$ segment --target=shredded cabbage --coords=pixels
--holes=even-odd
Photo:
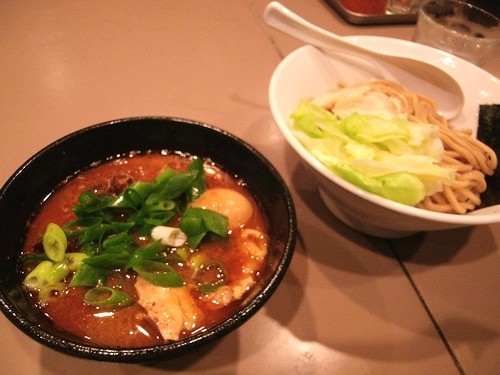
[[[455,170],[438,165],[444,150],[436,125],[410,122],[406,118],[387,114],[364,114],[353,112],[341,118],[311,102],[303,101],[291,116],[293,123],[292,131],[298,139],[316,158],[337,175],[367,191],[403,204],[414,206],[428,195],[441,191],[444,184],[449,184],[455,179]]]

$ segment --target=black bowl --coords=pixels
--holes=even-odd
[[[271,296],[284,276],[292,257],[296,238],[296,220],[293,202],[285,183],[272,165],[260,153],[240,139],[224,131],[205,124],[174,118],[142,117],[116,120],[95,125],[73,133],[52,143],[23,164],[0,190],[0,307],[5,316],[22,331],[42,344],[67,354],[92,360],[133,363],[157,361],[180,356],[222,337],[240,326],[259,310]],[[135,151],[158,150],[163,149],[183,152],[209,158],[229,172],[237,175],[246,181],[251,191],[263,208],[268,219],[270,238],[270,260],[260,284],[250,296],[241,304],[241,308],[230,318],[203,333],[171,343],[139,349],[123,349],[100,347],[85,344],[57,328],[47,317],[31,304],[22,288],[18,260],[25,236],[27,222],[47,195],[68,177],[98,161]]]

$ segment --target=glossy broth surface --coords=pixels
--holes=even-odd
[[[143,347],[155,345],[166,341],[146,309],[137,302],[138,295],[135,286],[137,275],[132,270],[117,270],[106,279],[107,286],[118,287],[133,297],[136,302],[131,306],[124,308],[100,308],[86,304],[83,298],[88,288],[84,287],[67,288],[58,295],[44,302],[39,302],[37,293],[31,292],[31,298],[56,325],[76,336],[79,340],[101,346],[122,347]],[[257,282],[265,265],[264,261],[255,262],[255,255],[242,250],[243,241],[241,235],[248,228],[255,229],[265,235],[259,241],[267,241],[267,223],[262,211],[241,180],[227,173],[209,161],[204,162],[206,189],[221,188],[233,190],[243,195],[252,206],[252,214],[244,225],[231,229],[226,239],[205,241],[197,249],[192,251],[216,260],[224,266],[229,285],[239,285],[251,275],[252,284],[242,284],[245,289],[244,295],[223,306],[213,303],[212,298],[195,288],[192,280],[193,270],[188,267],[179,267],[178,271],[186,281],[192,299],[202,313],[203,318],[200,324],[180,332],[179,339],[207,329],[231,316],[240,307],[240,301]],[[55,223],[61,226],[75,218],[72,208],[78,202],[78,198],[82,192],[92,190],[98,193],[123,189],[132,181],[152,181],[167,167],[180,171],[186,171],[190,162],[190,157],[178,154],[164,154],[151,152],[119,158],[101,163],[78,174],[64,183],[45,201],[29,226],[23,254],[42,252],[41,235],[49,223]],[[151,238],[137,237],[137,243],[151,242]],[[77,244],[70,242],[68,251]],[[177,217],[172,225],[179,221]],[[30,270],[25,268],[25,274]]]

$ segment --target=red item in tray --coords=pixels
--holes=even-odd
[[[341,5],[349,11],[364,14],[381,14],[385,13],[387,4],[387,0],[341,0]]]

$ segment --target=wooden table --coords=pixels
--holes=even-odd
[[[178,372],[189,374],[489,374],[500,373],[500,225],[419,234],[405,239],[390,241],[364,236],[344,226],[325,209],[303,166],[277,130],[268,107],[267,90],[271,73],[283,57],[302,43],[266,26],[262,16],[267,0],[107,1],[21,1],[0,3],[0,159],[0,185],[27,159],[51,142],[71,132],[99,122],[132,116],[153,115],[182,117],[206,122],[230,131],[256,147],[277,167],[292,191],[297,210],[300,238],[288,273],[268,304],[242,327],[209,348],[175,360],[145,366],[95,362],[73,358],[43,347],[16,329],[4,316],[0,316],[0,352],[1,374],[166,374]],[[411,40],[414,25],[350,26],[322,0],[282,0],[283,4],[315,23],[343,35],[379,35]],[[485,69],[500,77],[500,57],[495,55]]]

